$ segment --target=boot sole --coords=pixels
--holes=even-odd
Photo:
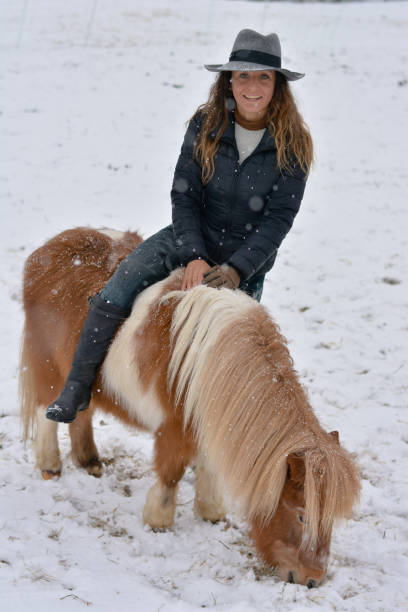
[[[67,424],[71,423],[75,420],[76,416],[76,415],[72,418],[71,419],[65,418],[61,418],[61,416],[59,415],[55,415],[51,413],[46,412],[45,416],[48,419],[58,423],[67,423]]]
[[[82,403],[77,409],[75,414],[72,418],[64,417],[60,410],[55,414],[51,408],[48,409],[45,414],[46,418],[55,422],[66,423],[68,424],[73,422],[77,418],[77,413],[85,410],[89,407],[89,403]]]

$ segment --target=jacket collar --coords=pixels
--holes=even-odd
[[[235,131],[235,121],[233,112],[229,112],[229,122],[225,131],[219,140],[227,142],[236,148]],[[274,138],[270,134],[267,128],[264,133],[260,142],[256,148],[256,151],[276,150],[276,146]]]

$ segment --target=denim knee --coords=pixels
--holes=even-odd
[[[143,242],[123,260],[111,278],[99,294],[102,299],[122,308],[130,308],[136,296],[147,287],[167,277],[169,273],[179,265],[176,246],[173,233],[172,226],[167,226]]]

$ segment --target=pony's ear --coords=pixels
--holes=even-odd
[[[288,470],[288,479],[293,480],[294,482],[303,484],[305,479],[305,468],[304,459],[302,454],[293,453],[287,456]]]
[[[335,442],[340,445],[339,434],[339,432],[337,431],[332,431],[328,434],[333,438]]]

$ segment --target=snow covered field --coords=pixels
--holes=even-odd
[[[407,3],[307,4],[236,2],[220,0],[0,0],[0,208],[1,212],[0,305],[1,344],[0,383],[0,611],[31,611],[188,611],[209,608],[231,612],[328,610],[377,612],[408,609],[407,454],[408,221],[406,213],[408,96]],[[243,523],[235,516],[216,526],[200,522],[192,513],[193,475],[188,471],[182,485],[174,530],[155,534],[142,526],[141,511],[150,484],[151,439],[101,415],[95,419],[96,440],[106,470],[99,481],[76,469],[70,461],[67,425],[60,430],[65,469],[60,480],[44,482],[35,468],[30,445],[23,446],[18,415],[17,382],[19,340],[23,321],[20,298],[22,266],[27,255],[52,235],[75,225],[138,229],[147,236],[170,221],[169,189],[186,121],[205,98],[214,77],[201,64],[225,61],[238,30],[244,27],[280,33],[287,68],[308,73],[293,87],[316,142],[317,158],[301,210],[266,283],[263,300],[287,336],[296,365],[323,426],[339,430],[343,444],[357,455],[362,474],[362,499],[351,520],[335,532],[327,581],[317,590],[280,582],[255,557]]]

